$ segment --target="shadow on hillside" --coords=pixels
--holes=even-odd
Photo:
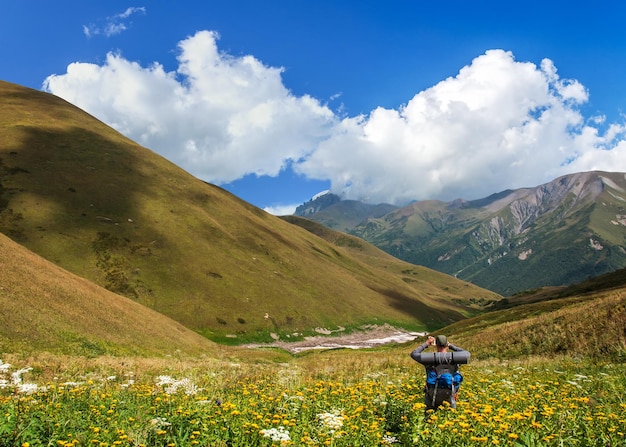
[[[77,128],[67,132],[58,132],[32,127],[22,127],[21,131],[25,137],[21,145],[11,150],[9,156],[4,158],[3,162],[6,171],[3,180],[4,187],[12,190],[11,195],[23,195],[49,210],[54,210],[55,215],[47,215],[46,222],[52,227],[59,226],[58,231],[71,231],[73,226],[83,227],[87,225],[101,227],[106,224],[121,224],[137,212],[132,195],[144,178],[137,166],[143,163],[138,157],[136,147],[129,143],[113,142],[96,133]]]
[[[409,316],[421,321],[431,329],[437,328],[466,318],[461,313],[454,311],[437,309],[429,306],[420,301],[416,298],[408,296],[396,291],[387,289],[373,289],[378,293],[387,297],[391,306]]]
[[[14,144],[0,145],[0,231],[17,235],[14,239],[27,247],[40,247],[37,251],[60,265],[76,264],[76,255],[84,260],[84,272],[76,272],[84,276],[95,275],[94,265],[87,266],[88,259],[95,259],[99,277],[106,277],[107,289],[135,298],[140,294],[135,266],[128,260],[133,256],[149,256],[154,246],[167,244],[168,232],[159,228],[159,216],[144,214],[146,198],[157,195],[157,187],[172,182],[184,183],[188,180],[182,172],[175,174],[166,161],[150,151],[137,145],[91,117],[79,116],[77,112],[60,109],[61,122],[78,123],[66,131],[56,131],[53,127],[33,122],[32,126],[17,125],[11,129]],[[82,120],[93,129],[81,128]],[[10,231],[1,227],[10,224]],[[7,215],[12,218],[7,224]]]

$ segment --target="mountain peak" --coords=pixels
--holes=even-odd
[[[454,275],[500,293],[506,294],[548,285],[565,285],[626,266],[626,210],[626,177],[624,173],[592,171],[565,175],[538,186],[503,191],[481,199],[470,201],[441,202],[430,200],[413,202],[405,207],[389,211],[383,215],[356,215],[357,206],[342,206],[340,215],[337,203],[308,217],[329,226],[359,236],[400,259]]]
[[[340,197],[327,191],[323,191],[315,195],[312,199],[297,207],[294,213],[297,216],[306,217],[319,212],[327,208],[332,205],[341,201]]]

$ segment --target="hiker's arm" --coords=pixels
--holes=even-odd
[[[410,356],[416,361],[421,363],[421,352],[431,345],[427,342],[425,342],[421,345],[411,352]]]

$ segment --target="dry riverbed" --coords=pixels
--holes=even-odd
[[[427,333],[410,332],[387,325],[377,326],[373,325],[369,325],[358,331],[354,331],[350,333],[343,333],[342,329],[332,331],[320,328],[316,331],[321,335],[307,337],[303,340],[293,341],[278,339],[271,343],[259,344],[251,344],[246,346],[251,348],[268,347],[278,347],[293,353],[316,349],[324,349],[345,348],[352,349],[369,348],[391,343],[402,343],[412,341],[418,337],[423,336]]]

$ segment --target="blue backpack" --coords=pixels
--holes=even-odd
[[[431,386],[435,386],[440,389],[452,389],[457,392],[463,380],[463,376],[458,370],[457,365],[451,364],[438,364],[428,371],[426,383]]]

